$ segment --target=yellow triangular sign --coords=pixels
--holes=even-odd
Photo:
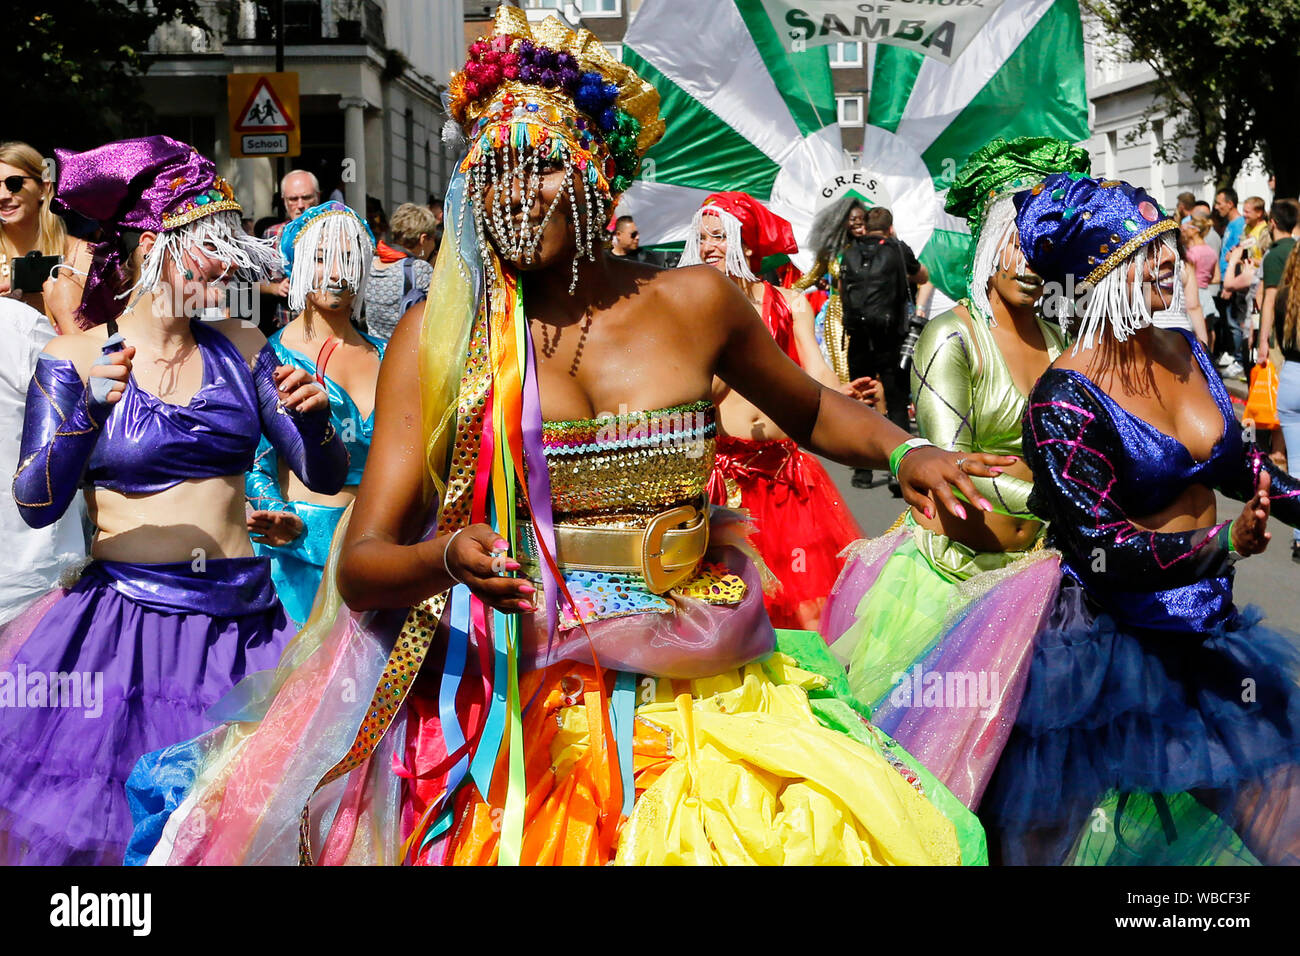
[[[258,80],[240,113],[240,118],[235,126],[236,132],[245,133],[287,132],[293,129],[294,125],[267,78],[263,77]]]

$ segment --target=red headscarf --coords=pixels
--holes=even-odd
[[[742,192],[716,192],[707,197],[701,208],[715,207],[734,216],[740,222],[742,243],[751,250],[749,264],[752,271],[758,273],[763,259],[771,255],[796,253],[798,248],[789,222],[773,213],[752,196]]]

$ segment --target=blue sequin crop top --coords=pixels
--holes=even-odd
[[[1122,407],[1087,377],[1073,370],[1049,369],[1033,388],[1023,421],[1023,450],[1035,478],[1029,504],[1034,513],[1049,521],[1048,543],[1062,550],[1064,565],[1115,618],[1170,629],[1200,629],[1231,611],[1230,558],[1224,523],[1183,532],[1158,532],[1145,529],[1128,518],[1159,513],[1194,483],[1212,487],[1243,502],[1253,497],[1261,470],[1270,472],[1272,514],[1291,525],[1300,522],[1300,483],[1275,467],[1262,452],[1246,443],[1223,385],[1196,339],[1181,329],[1223,418],[1224,430],[1207,461],[1197,462],[1183,444]]]

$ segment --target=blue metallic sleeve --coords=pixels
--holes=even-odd
[[[282,456],[307,487],[320,494],[334,494],[342,489],[346,481],[349,459],[347,449],[331,422],[331,413],[329,407],[304,414],[293,413],[284,408],[273,374],[281,362],[268,344],[259,352],[253,367],[253,377],[257,389],[263,433],[278,454]]]
[[[271,511],[285,511],[285,502],[280,485],[278,459],[274,448],[264,435],[260,439],[253,467],[246,475],[245,482],[247,497],[255,509]]]

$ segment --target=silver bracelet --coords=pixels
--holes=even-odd
[[[454,581],[460,584],[467,584],[458,577],[450,570],[448,557],[452,545],[459,534],[466,530],[468,526],[459,529],[452,534],[448,540],[444,548],[444,569],[447,574]]]

